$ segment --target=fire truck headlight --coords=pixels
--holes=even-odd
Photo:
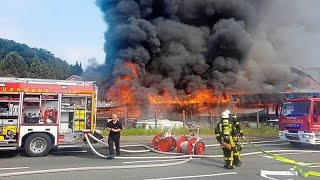
[[[305,134],[301,137],[308,139],[313,139],[315,137],[313,135]]]
[[[283,136],[285,134],[283,132],[279,132],[279,136]]]

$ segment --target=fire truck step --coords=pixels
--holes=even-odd
[[[60,145],[59,144],[58,149],[69,148],[81,148],[84,146],[82,145],[71,145],[67,144],[65,145]]]
[[[15,146],[13,147],[0,147],[0,151],[14,150],[17,150],[17,147]]]
[[[15,147],[19,144],[15,143],[0,143],[0,147],[13,147],[14,146]]]

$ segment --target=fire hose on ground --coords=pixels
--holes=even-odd
[[[254,144],[247,140],[245,140],[247,143],[259,151],[260,152],[258,152],[243,154],[243,156],[248,155],[259,154],[261,153],[266,154],[278,161],[280,161],[286,163],[296,165],[292,168],[299,173],[299,175],[303,177],[314,176],[320,177],[320,172],[312,171],[304,172],[300,166],[302,166],[319,165],[320,163],[307,163],[299,162],[286,158],[285,157],[273,154],[273,152],[280,152],[280,150],[274,151],[265,151],[258,147],[254,145]],[[182,153],[174,153],[175,154],[177,155],[175,156],[153,157],[116,157],[114,158],[121,159],[171,159],[190,158],[187,160],[191,160],[192,157],[205,158],[210,158],[223,157],[220,155],[198,155],[192,154],[182,155]],[[85,133],[85,138],[86,138],[88,142],[90,147],[94,152],[96,154],[101,157],[106,158],[108,158],[108,156],[103,155],[96,151],[93,147],[89,140],[88,136]],[[158,151],[145,145],[140,144],[136,146],[141,146],[146,148],[150,150],[147,151],[158,152],[156,153],[167,154],[173,154],[173,153],[165,152]],[[89,136],[95,140],[105,145],[107,144],[99,140],[92,135],[92,134],[88,133]],[[183,145],[183,143],[181,143],[181,148],[185,147],[187,150],[187,144],[185,141]],[[293,150],[291,151],[295,151],[297,150]]]
[[[144,168],[165,167],[178,165],[186,163],[190,161],[192,157],[207,158],[222,158],[222,155],[191,155],[193,154],[185,155],[181,155],[181,153],[175,156],[153,157],[115,157],[121,159],[167,159],[172,158],[170,159],[176,158],[174,159],[187,158],[185,159],[180,159],[184,161],[180,161],[171,163],[151,164],[144,165],[116,166],[87,167],[66,168],[60,169],[51,169],[43,170],[25,171],[20,172],[0,173],[0,177],[4,177],[19,176],[28,175],[45,174],[49,173],[70,172],[77,171],[100,170],[124,169]],[[249,144],[259,150],[259,151],[248,153],[242,154],[242,156],[247,156],[261,154],[273,155],[273,157],[282,157],[271,153],[290,152],[319,152],[320,151],[302,150],[276,150],[264,151],[253,144],[247,140],[248,144]],[[300,175],[304,177],[313,176],[319,176],[319,172],[311,171],[305,172],[299,167],[295,165],[294,170],[298,171]],[[103,155],[96,151],[89,140],[88,135],[93,138],[91,133],[87,135],[85,132],[84,136],[93,152],[97,154],[98,156],[103,158],[107,158],[108,156]],[[139,144],[141,145],[128,145],[124,147],[136,146],[140,146],[149,149],[153,149],[145,145]],[[304,166],[312,164],[312,165],[320,163],[298,163]],[[99,142],[105,144],[104,142],[98,139],[94,139],[97,141],[99,140]],[[138,152],[136,151],[128,151],[131,152]],[[277,160],[281,159],[278,158]]]

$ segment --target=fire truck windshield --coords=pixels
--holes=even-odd
[[[304,101],[302,102],[284,102],[282,105],[281,112],[281,116],[286,116],[290,117],[299,116],[305,116],[309,114],[310,112],[310,102],[308,101]]]

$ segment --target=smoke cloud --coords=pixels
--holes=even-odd
[[[192,0],[97,0],[96,4],[104,14],[104,20],[108,25],[108,29],[105,34],[105,51],[107,55],[105,64],[97,71],[106,77],[103,83],[106,89],[110,89],[112,95],[116,98],[121,89],[129,89],[134,100],[138,102],[145,102],[147,98],[146,94],[152,95],[168,93],[173,97],[183,95],[193,94],[200,90],[209,89],[214,93],[225,92],[237,92],[241,90],[257,92],[277,92],[286,90],[290,84],[299,87],[306,86],[299,75],[291,72],[290,66],[299,66],[305,50],[300,42],[307,42],[302,38],[291,39],[297,35],[305,34],[306,28],[304,18],[291,21],[297,11],[287,12],[285,18],[277,18],[277,13],[284,13],[283,9],[289,10],[288,5],[293,7],[300,8],[299,2],[305,5],[305,2],[292,1],[285,3],[281,1],[260,2],[248,0],[208,0],[204,1]],[[316,54],[320,51],[315,47],[311,50]],[[308,20],[308,24],[312,27],[313,22]],[[317,5],[308,4],[313,6],[315,12]],[[292,51],[287,45],[291,43]],[[309,35],[313,34],[309,28]],[[312,57],[309,63],[313,63]]]

